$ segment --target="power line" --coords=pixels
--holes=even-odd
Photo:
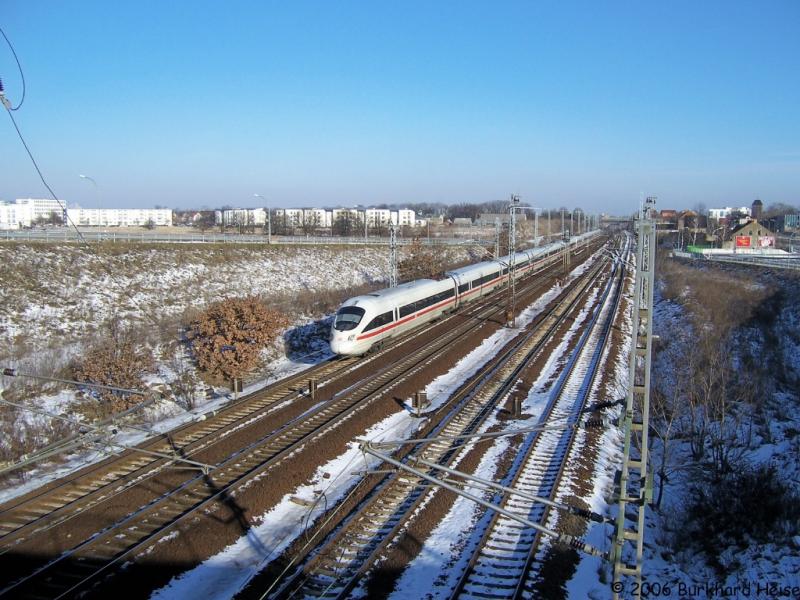
[[[0,32],[6,41],[13,55],[18,67],[20,73],[22,85],[22,95],[18,105],[15,107],[7,106],[8,110],[14,111],[18,110],[22,105],[25,99],[26,91],[26,86],[24,73],[17,55],[15,49],[3,30],[0,27]],[[2,92],[2,85],[0,82],[0,92]]]

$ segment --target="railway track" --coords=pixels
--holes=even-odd
[[[162,496],[117,522],[106,525],[105,529],[0,590],[0,597],[64,597],[85,589],[101,576],[144,549],[179,524],[205,510],[213,510],[215,503],[228,499],[239,487],[273,467],[290,454],[336,426],[349,416],[366,408],[371,402],[396,385],[398,381],[430,364],[452,342],[474,326],[474,320],[464,319],[463,323],[422,351],[397,364],[378,370],[369,386],[346,390],[272,433],[263,437],[215,466],[214,471],[192,477],[176,489]],[[34,517],[16,527],[15,531],[27,529],[29,534],[42,528],[31,524],[35,522],[48,528],[63,523],[72,514],[78,514],[102,501],[112,485],[118,494],[147,474],[145,470],[155,462],[135,464],[143,458],[130,454],[128,465],[134,465],[126,474],[119,464],[113,467],[110,482],[96,476],[103,485],[82,489],[73,481],[74,490],[66,494],[67,487],[42,493],[40,499],[49,494],[63,494],[47,514],[51,515],[47,522],[39,521],[44,515]],[[193,429],[194,441],[187,437],[187,447],[201,439],[219,438],[222,418],[216,415],[213,423],[204,424],[214,430]],[[233,423],[253,419],[253,410],[237,417],[230,411],[228,427]],[[467,313],[479,318],[498,309],[476,306]],[[33,504],[19,503],[14,507],[22,514]],[[284,393],[273,404],[289,401]],[[309,371],[296,378],[302,380],[309,377]],[[380,354],[370,359],[379,364]],[[69,510],[54,516],[68,506]],[[21,544],[26,536],[18,536]],[[289,383],[279,388],[286,390]],[[173,437],[170,448],[176,444]]]
[[[267,590],[268,595],[283,597],[318,597],[341,598],[346,596],[375,562],[387,546],[429,495],[423,480],[407,473],[398,473],[385,482],[374,496],[365,502],[338,532],[328,539],[313,559],[278,586]],[[431,433],[448,438],[469,434],[479,429],[489,415],[493,413],[517,381],[521,371],[542,349],[551,337],[573,313],[586,290],[599,276],[602,266],[599,262],[578,284],[574,285],[546,315],[513,341],[466,384],[456,395],[456,406],[448,405],[445,410],[451,414]],[[424,454],[426,460],[444,465],[452,463],[457,457],[460,442],[442,440],[418,445],[404,459],[411,461]]]
[[[202,422],[192,422],[139,446],[141,451],[128,450],[118,457],[108,459],[34,492],[12,500],[0,507],[0,557],[31,536],[40,534],[101,503],[112,499],[130,488],[174,465],[176,461],[165,457],[171,455],[178,459],[190,458],[243,428],[252,425],[278,408],[303,397],[305,392],[302,388],[310,377],[317,379],[321,386],[331,383],[354,363],[356,359],[343,359],[323,363],[246,397],[220,410],[202,416]]]
[[[513,598],[529,597],[534,593],[533,584],[538,572],[535,556],[542,538],[541,532],[494,510],[482,520],[483,534],[453,592],[451,598]],[[577,432],[573,426],[562,429],[547,429],[529,434],[504,484],[529,495],[495,495],[493,503],[521,518],[544,525],[553,505],[536,501],[532,497],[555,501],[562,475]],[[609,281],[602,305],[596,313],[590,329],[585,332],[567,367],[551,391],[549,405],[540,424],[554,423],[575,424],[581,417],[598,374],[598,365],[620,302],[625,270],[618,266],[616,277]]]
[[[9,501],[0,508],[0,556],[31,537],[46,532],[97,505],[110,500],[176,464],[168,456],[189,460],[199,453],[224,440],[230,435],[257,422],[280,408],[305,397],[307,380],[316,379],[320,388],[333,384],[352,370],[369,368],[371,364],[380,364],[383,353],[375,353],[360,360],[351,358],[328,361],[283,380],[217,411],[202,415],[202,423],[192,422],[140,445],[138,450],[128,450],[115,457],[84,469],[40,490]],[[398,344],[414,339],[420,332],[413,331],[397,340]],[[554,262],[552,258],[541,266],[539,270]]]

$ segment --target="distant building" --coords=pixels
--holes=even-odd
[[[64,212],[62,206],[57,200],[49,199],[28,198],[26,199],[17,199],[13,202],[0,202],[0,229],[14,229],[30,227],[41,222],[55,222],[64,223]]]
[[[752,204],[750,215],[756,220],[761,219],[763,207],[763,203],[760,199],[756,199]]]
[[[414,210],[406,209],[399,209],[397,212],[393,211],[391,219],[393,223],[402,227],[405,226],[416,226],[416,216]]]
[[[731,240],[723,243],[723,248],[733,249],[734,251],[743,250],[750,250],[775,248],[775,233],[765,225],[754,219],[744,224],[737,227],[731,231]]]
[[[740,207],[736,208],[728,207],[722,208],[712,208],[708,210],[708,218],[717,221],[721,219],[729,216],[735,212],[741,213],[748,216],[751,214],[749,207]]]
[[[31,227],[34,220],[34,213],[32,204],[20,204],[7,202],[3,202],[0,206],[0,229],[15,229]]]
[[[77,226],[95,226],[118,227],[144,226],[151,222],[156,226],[172,226],[172,209],[99,209],[67,208],[67,216],[70,221]]]
[[[368,226],[374,228],[382,226],[388,226],[391,218],[391,211],[387,209],[366,209],[365,213]]]
[[[275,209],[274,214],[273,225],[277,225],[279,227],[290,228],[301,227],[303,223],[304,215],[303,209],[297,209],[288,208],[284,209]]]
[[[473,225],[472,219],[463,217],[457,217],[453,219],[453,225],[456,226],[464,226],[469,227]]]
[[[509,222],[509,215],[506,211],[501,213],[480,213],[474,223],[480,227],[494,227],[495,221],[500,221],[501,226]],[[518,211],[516,217],[515,217],[517,221],[526,221],[529,215],[524,211]]]
[[[245,208],[229,209],[215,212],[215,222],[217,225],[232,226],[247,226],[251,225],[258,226],[263,226],[267,221],[266,209],[262,208],[249,209]]]
[[[328,211],[324,209],[312,208],[303,210],[303,221],[307,227],[320,228],[330,228],[332,224],[332,211]]]
[[[788,214],[784,216],[784,231],[796,231],[800,226],[800,214]]]

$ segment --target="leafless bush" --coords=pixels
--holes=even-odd
[[[201,386],[191,365],[187,362],[186,358],[180,355],[180,349],[171,348],[173,350],[166,361],[168,367],[173,373],[175,377],[169,384],[170,390],[175,397],[176,402],[180,404],[187,410],[191,410],[195,408],[198,394]]]
[[[441,252],[429,246],[424,246],[419,238],[416,238],[406,250],[406,257],[398,262],[398,275],[401,280],[406,281],[425,278],[439,279],[443,274],[446,267],[446,262]]]
[[[129,389],[142,389],[143,385],[142,376],[154,370],[154,361],[151,349],[141,344],[133,330],[123,327],[113,320],[108,324],[108,332],[89,348],[81,358],[75,361],[72,368],[75,379],[79,381]],[[141,395],[119,393],[108,390],[91,391],[92,396],[97,397],[108,411],[116,412],[130,408],[144,399]]]
[[[76,431],[76,427],[71,423],[61,420],[35,416],[15,407],[7,405],[0,407],[0,463],[12,463],[37,450],[57,440],[67,437]],[[10,473],[9,477],[25,480],[27,469],[23,468]]]
[[[261,353],[268,343],[277,337],[279,333],[288,323],[288,319],[280,312],[270,309],[259,299],[255,297],[225,299],[211,304],[191,325],[189,336],[193,350],[199,366],[212,381],[229,380],[242,377],[258,364]]]
[[[703,479],[690,486],[687,500],[682,511],[673,517],[676,522],[673,545],[678,551],[689,548],[703,552],[712,565],[723,574],[729,569],[720,561],[720,549],[730,546],[742,548],[750,547],[754,543],[775,543],[797,534],[797,523],[800,518],[800,498],[790,484],[783,479],[774,467],[764,465],[752,467],[746,464],[740,464],[737,469],[720,477]]]

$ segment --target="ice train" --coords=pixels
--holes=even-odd
[[[422,279],[348,299],[336,313],[331,330],[330,347],[335,354],[347,356],[365,354],[373,347],[456,309],[463,304],[488,294],[508,281],[510,259],[510,255],[482,262],[447,272],[442,280]],[[540,270],[557,258],[557,252],[563,248],[562,244],[554,244],[547,247],[517,252],[514,256],[515,278]]]

